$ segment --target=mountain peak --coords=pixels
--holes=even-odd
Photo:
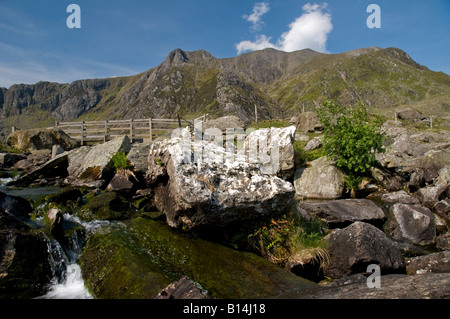
[[[189,60],[186,53],[181,49],[176,49],[172,51],[171,51],[164,61],[165,64],[172,65],[180,65],[187,62]]]

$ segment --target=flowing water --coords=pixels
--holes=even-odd
[[[52,258],[51,262],[54,273],[53,283],[47,294],[37,298],[38,299],[92,299],[92,296],[85,287],[80,267],[77,262],[80,251],[85,238],[77,238],[77,233],[74,232],[72,241],[73,245],[70,250],[66,253],[56,241],[53,241],[49,248]],[[86,233],[86,237],[94,232],[99,230],[103,227],[111,224],[109,221],[99,221],[95,220],[90,222],[85,222],[76,217],[74,217],[69,214],[64,214],[64,219],[75,222],[82,225],[85,229]]]

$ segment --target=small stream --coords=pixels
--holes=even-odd
[[[80,219],[69,214],[64,214],[64,221],[71,221],[82,225],[86,231],[85,238],[77,238],[78,234],[74,232],[72,240],[73,245],[70,250],[66,253],[59,243],[54,240],[52,241],[52,245],[49,245],[49,250],[51,253],[52,259],[51,263],[54,270],[54,274],[53,283],[47,294],[46,294],[35,299],[94,299],[85,287],[84,281],[82,277],[81,269],[78,263],[78,258],[85,240],[89,235],[103,227],[110,225],[112,222],[104,221],[96,221],[96,220],[89,222],[81,221]]]
[[[93,298],[86,288],[82,276],[80,267],[77,262],[83,244],[88,235],[109,223],[100,221],[83,222],[69,214],[64,214],[64,220],[74,222],[82,225],[86,230],[85,238],[77,238],[78,234],[75,231],[71,239],[72,245],[68,251],[63,249],[58,241],[48,238],[48,250],[50,254],[50,263],[53,274],[51,285],[47,294],[34,299],[91,299]],[[32,201],[36,201],[49,194],[56,194],[61,192],[61,188],[53,186],[47,187],[13,188],[6,186],[14,178],[4,178],[0,180],[0,191],[12,196],[17,196],[25,198]],[[40,228],[44,226],[41,216],[34,221],[32,227]]]

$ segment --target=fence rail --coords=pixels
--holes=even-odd
[[[119,136],[128,135],[131,141],[135,141],[139,140],[146,141],[151,141],[159,137],[170,137],[173,130],[179,127],[188,126],[194,126],[192,123],[180,117],[177,119],[154,119],[150,118],[146,119],[115,120],[95,121],[63,122],[55,122],[55,127],[49,127],[49,129],[58,128],[62,130],[71,137],[79,141],[83,145],[91,143],[105,142],[115,137]],[[194,120],[206,120],[206,115]]]

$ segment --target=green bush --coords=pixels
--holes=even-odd
[[[336,161],[336,165],[344,171],[349,177],[350,184],[354,184],[360,177],[365,175],[376,161],[375,156],[376,152],[384,152],[383,143],[385,135],[379,131],[383,122],[380,117],[374,116],[369,116],[367,109],[360,105],[354,108],[336,105],[333,101],[324,101],[322,107],[316,109],[319,118],[324,127],[324,137],[323,141],[324,149],[328,157]],[[354,185],[351,185],[353,190]]]
[[[127,157],[127,155],[122,149],[116,153],[111,157],[110,158],[115,169],[115,173],[116,172],[121,169],[130,169],[132,166]]]

